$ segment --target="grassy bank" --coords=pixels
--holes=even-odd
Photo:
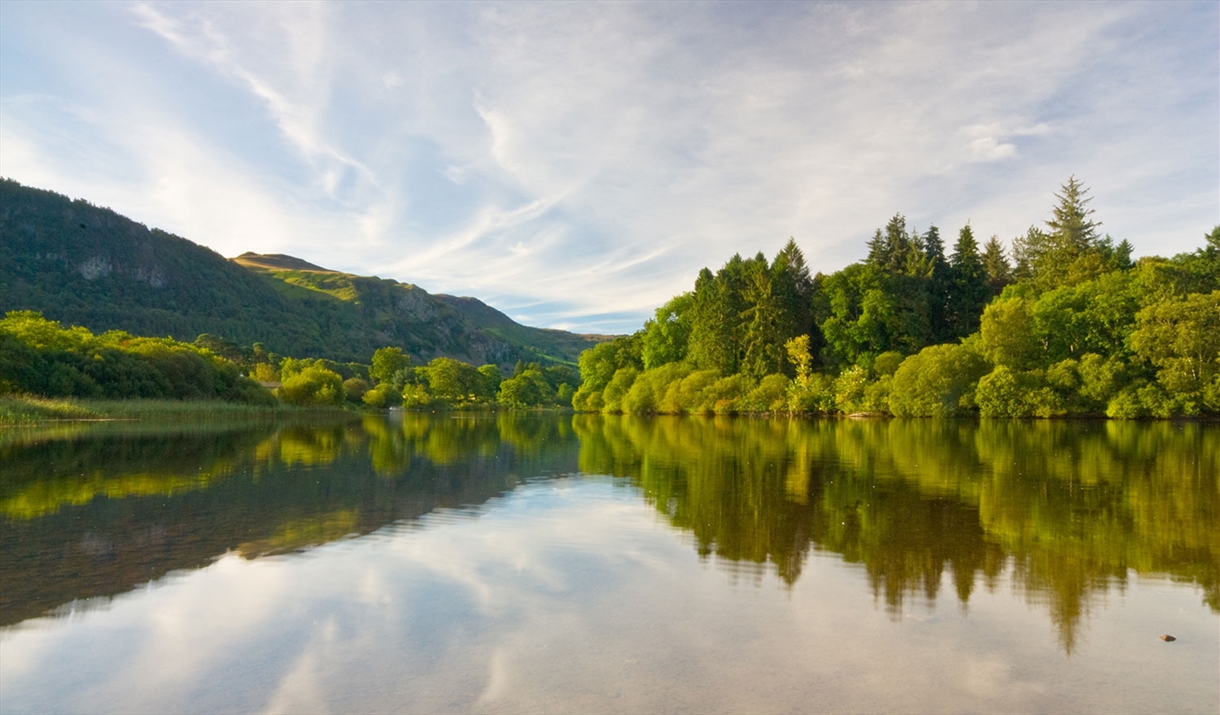
[[[57,421],[102,420],[186,420],[274,416],[294,416],[358,414],[341,408],[301,407],[284,404],[265,406],[210,400],[187,401],[171,400],[95,400],[69,398],[58,399],[27,396],[2,396],[0,400],[0,425],[21,425]]]

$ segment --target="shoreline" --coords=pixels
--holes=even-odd
[[[259,418],[270,417],[343,416],[357,419],[361,412],[343,407],[277,405],[255,405],[214,400],[129,399],[121,400],[66,398],[48,398],[24,395],[20,396],[0,396],[0,428],[81,423],[140,422],[154,419],[167,420],[188,420],[245,417]]]

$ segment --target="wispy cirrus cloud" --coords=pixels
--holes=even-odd
[[[75,15],[54,6],[6,8],[0,102],[3,174],[97,200],[231,254],[247,250],[290,252],[339,269],[393,276],[437,291],[472,293],[531,323],[601,331],[634,329],[660,301],[689,288],[699,267],[717,266],[734,253],[773,252],[793,235],[817,269],[832,271],[863,255],[865,238],[897,210],[922,229],[933,222],[950,232],[970,220],[978,233],[1013,237],[1047,216],[1056,187],[1072,173],[1092,186],[1098,215],[1112,233],[1150,254],[1193,249],[1219,214],[1220,152],[1217,9],[1214,4],[979,3],[598,5],[531,3],[459,4],[140,4],[92,7]]]

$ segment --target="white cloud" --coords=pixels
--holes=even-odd
[[[1016,145],[1009,143],[999,143],[995,138],[988,136],[972,140],[969,145],[969,151],[972,159],[976,161],[995,161],[1015,157],[1017,153]]]
[[[119,13],[107,5],[89,12],[132,36],[113,39],[56,7],[6,10],[5,56],[42,13],[54,14],[58,37],[3,65],[4,173],[84,196],[227,252],[276,249],[345,270],[393,276],[433,290],[475,295],[541,324],[559,321],[588,330],[630,330],[664,299],[689,288],[700,266],[717,267],[734,253],[773,252],[794,235],[816,269],[833,270],[863,255],[865,238],[896,211],[950,232],[971,218],[978,233],[1012,237],[1047,216],[1056,187],[1072,173],[1092,186],[1099,217],[1117,238],[1130,237],[1141,253],[1192,250],[1220,213],[1217,42],[1215,4],[1149,5],[951,3],[720,5],[499,4],[137,4]],[[39,91],[106,141],[75,145],[71,162],[54,136],[79,136],[62,116],[21,106],[23,82],[41,72]],[[176,164],[141,146],[148,129],[180,159]],[[91,67],[90,81],[71,75],[68,67]]]

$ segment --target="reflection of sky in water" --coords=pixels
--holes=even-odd
[[[904,617],[895,620],[871,595],[860,566],[844,564],[838,556],[814,554],[791,589],[773,575],[732,577],[714,560],[701,562],[685,536],[663,523],[635,490],[603,478],[529,483],[477,512],[439,511],[416,522],[297,554],[246,561],[231,553],[209,566],[116,598],[107,606],[60,618],[29,621],[0,634],[0,702],[5,712],[60,711],[478,712],[567,711],[997,711],[1216,712],[1220,642],[1216,616],[1199,607],[1199,590],[1131,576],[1124,591],[1110,589],[1070,658],[1063,653],[1053,625],[1003,577],[994,590],[978,589],[965,609],[954,599],[909,599]],[[1173,645],[1156,640],[1163,631],[1180,637]]]

